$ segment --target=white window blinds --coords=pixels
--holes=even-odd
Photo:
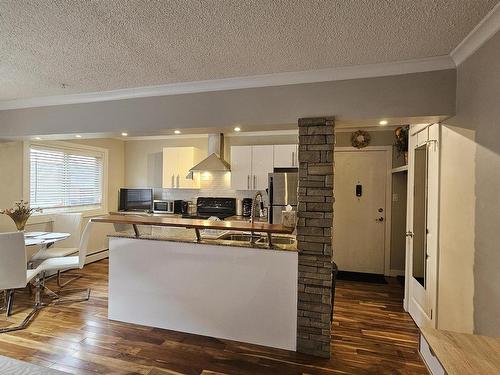
[[[103,200],[103,156],[100,152],[83,151],[61,148],[30,145],[30,206],[48,209],[60,209],[76,207],[87,208],[94,208],[100,206]]]

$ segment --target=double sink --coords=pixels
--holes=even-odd
[[[218,239],[246,242],[252,242],[260,244],[268,244],[268,237],[255,234],[253,235],[249,233],[228,233],[223,235]],[[272,243],[275,244],[290,245],[295,243],[295,238],[291,237],[277,236],[272,236]]]

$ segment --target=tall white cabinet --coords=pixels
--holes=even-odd
[[[231,146],[231,187],[236,190],[262,190],[266,188],[268,184],[268,173],[273,172],[273,145],[261,145],[257,146]]]
[[[189,174],[189,169],[195,165],[195,151],[194,147],[167,147],[163,149],[163,188],[199,188],[199,181],[196,179],[189,179],[185,177]]]

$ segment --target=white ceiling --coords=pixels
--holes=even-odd
[[[448,55],[496,4],[498,0],[284,0],[183,0],[161,1],[133,0],[71,1],[58,0],[18,1],[1,0],[0,5],[0,101],[16,99],[101,91],[174,83],[330,68],[390,62]]]

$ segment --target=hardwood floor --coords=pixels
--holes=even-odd
[[[337,285],[332,339],[331,343],[332,359],[326,360],[277,349],[205,337],[111,321],[107,320],[107,272],[108,262],[105,260],[88,265],[80,272],[85,276],[76,282],[73,286],[90,286],[92,290],[91,301],[66,305],[56,305],[43,309],[33,323],[25,330],[7,334],[0,334],[0,354],[76,374],[147,374],[151,375],[180,374],[362,374],[428,374],[417,352],[417,330],[412,320],[402,309],[402,288],[392,279],[386,285],[339,281]],[[3,314],[0,320],[0,326],[6,326],[23,318],[29,302],[27,293],[20,293],[14,304],[14,314],[7,323]],[[48,285],[55,288],[55,281],[50,281]]]

